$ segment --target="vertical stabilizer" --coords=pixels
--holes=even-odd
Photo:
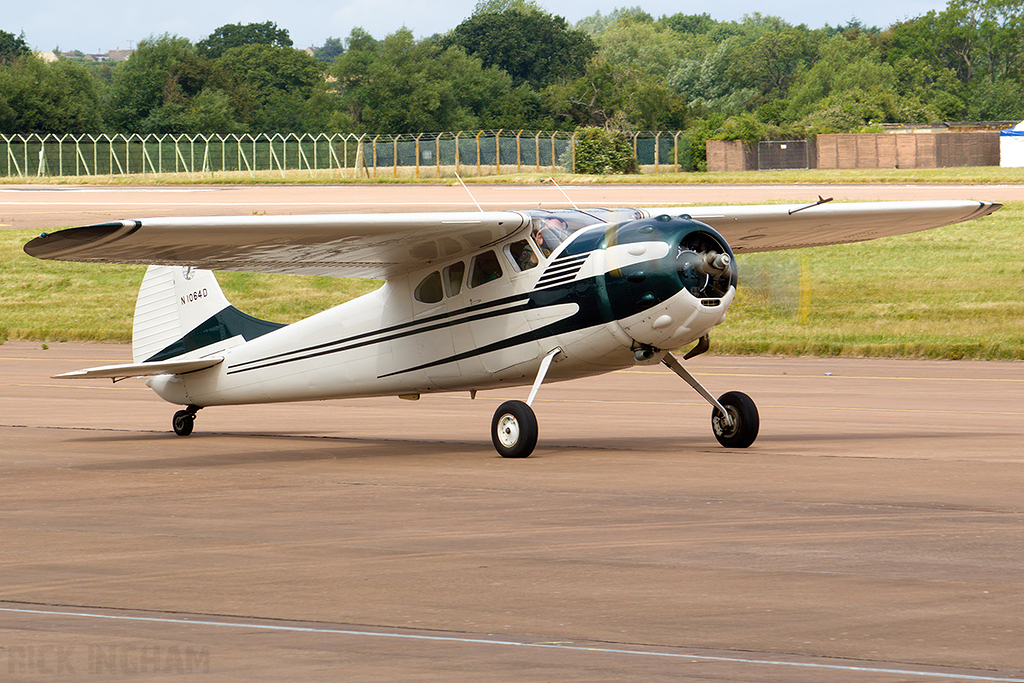
[[[145,275],[138,295],[133,325],[133,356],[136,363],[182,357],[219,343],[234,339],[249,340],[283,326],[253,318],[237,310],[225,298],[215,277],[211,271],[178,266],[150,266]]]

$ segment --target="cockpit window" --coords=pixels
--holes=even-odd
[[[414,291],[414,297],[419,301],[425,303],[437,303],[441,301],[443,297],[441,278],[439,271],[434,271],[424,278],[417,286]]]
[[[523,271],[536,267],[539,263],[539,259],[537,255],[537,247],[532,241],[526,240],[521,240],[511,244],[507,248],[509,257],[513,264],[518,270]]]
[[[469,287],[474,288],[491,281],[498,279],[502,276],[502,270],[497,255],[494,251],[489,251],[478,255],[472,261]]]

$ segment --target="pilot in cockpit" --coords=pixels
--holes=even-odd
[[[545,256],[550,256],[551,252],[555,250],[561,242],[565,240],[570,234],[567,223],[562,219],[557,217],[548,217],[543,219],[539,219],[535,222],[534,231],[534,240]]]

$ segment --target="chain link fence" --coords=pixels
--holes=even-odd
[[[758,148],[758,170],[789,170],[800,169],[805,170],[812,167],[811,152],[811,145],[805,140],[784,140],[782,141],[760,141]]]
[[[279,174],[283,177],[307,174],[314,178],[419,178],[506,174],[572,172],[576,135],[566,132],[474,131],[436,134],[398,135],[343,134],[265,135],[79,135],[0,135],[0,176],[11,178],[100,176],[160,176],[176,174],[204,177]],[[630,134],[639,165],[644,172],[692,171],[689,140],[679,132],[641,132]]]

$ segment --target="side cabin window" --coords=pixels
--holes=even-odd
[[[472,260],[469,287],[474,288],[491,281],[499,279],[502,275],[502,271],[497,254],[493,251],[489,251],[478,255]]]
[[[425,277],[416,287],[414,291],[414,296],[417,301],[430,304],[440,302],[443,298],[442,279],[439,271],[434,271]]]
[[[461,261],[444,268],[444,285],[446,294],[449,298],[456,296],[460,293],[466,271],[465,263]]]

